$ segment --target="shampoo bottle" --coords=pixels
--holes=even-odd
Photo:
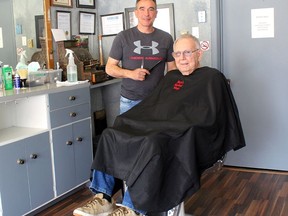
[[[66,53],[65,57],[66,56],[68,55],[68,59],[67,72],[67,78],[68,82],[76,82],[78,81],[77,68],[77,67],[74,61],[73,51],[69,49],[66,49]]]
[[[4,83],[3,81],[4,88],[5,90],[9,90],[13,89],[13,85],[12,72],[12,68],[8,65],[4,65],[2,69],[2,75],[3,79]]]

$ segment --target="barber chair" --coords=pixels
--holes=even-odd
[[[148,213],[147,216],[186,216],[184,215],[188,216],[188,214],[185,214],[184,206],[184,202],[181,203],[168,211],[167,212],[155,213],[152,214]],[[226,156],[226,154],[223,156],[215,163],[209,168],[203,171],[204,172],[200,175],[206,175],[212,173],[219,172],[222,168],[223,167]]]

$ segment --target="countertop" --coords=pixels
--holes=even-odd
[[[67,86],[59,86],[55,83],[51,84],[47,84],[33,87],[28,87],[19,89],[5,90],[0,90],[0,103],[19,99],[19,98],[28,97],[44,94],[55,93],[63,91],[71,90],[81,88],[84,86],[90,86],[91,89],[97,88],[108,85],[121,82],[121,79],[113,79],[104,82],[92,85],[88,82]]]

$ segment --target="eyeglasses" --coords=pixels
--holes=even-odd
[[[173,57],[175,58],[179,58],[181,55],[182,54],[186,57],[191,57],[193,53],[199,50],[200,49],[197,49],[192,51],[190,50],[186,50],[182,52],[178,51],[176,52],[172,52]]]

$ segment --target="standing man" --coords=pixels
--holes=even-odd
[[[123,78],[121,87],[120,110],[120,114],[124,113],[140,102],[153,91],[164,76],[166,66],[168,71],[176,69],[175,61],[172,55],[173,49],[173,39],[170,34],[154,27],[153,24],[157,15],[157,7],[156,0],[136,0],[135,14],[138,20],[138,25],[134,27],[121,32],[114,39],[106,66],[106,73],[111,76],[117,78]],[[91,216],[95,215],[102,216],[112,212],[112,215],[122,216],[135,216],[140,213],[146,213],[142,211],[135,209],[132,202],[127,190],[121,204],[129,208],[124,208],[125,212],[120,208],[116,209],[115,203],[111,200],[111,196],[107,196],[108,191],[103,191],[99,189],[98,184],[104,185],[111,184],[111,181],[114,181],[112,176],[108,176],[101,172],[93,170],[92,179],[90,186],[91,191],[97,193],[92,201],[88,202],[85,206],[75,209],[72,215],[79,216]],[[119,65],[121,61],[121,68]]]
[[[137,104],[147,96],[148,96],[164,76],[165,67],[167,62],[167,72],[176,68],[172,55],[173,47],[173,39],[170,34],[169,34],[152,26],[157,15],[157,9],[156,0],[137,0],[136,3],[135,14],[138,20],[138,25],[130,29],[120,32],[116,37],[112,45],[108,60],[106,66],[106,71],[110,76],[118,78],[123,78],[121,88],[120,109],[120,113],[125,112]],[[120,61],[122,66],[119,66]]]

